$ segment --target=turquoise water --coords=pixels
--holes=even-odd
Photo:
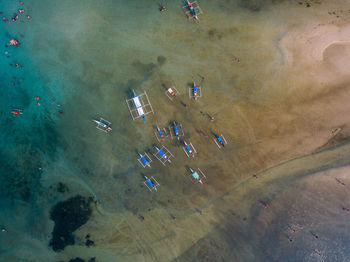
[[[188,21],[183,14],[180,1],[163,1],[169,11],[159,14],[157,1],[72,1],[25,1],[23,7],[25,11],[16,22],[1,22],[2,47],[1,54],[0,143],[0,226],[7,231],[0,236],[0,254],[8,261],[68,261],[78,256],[87,260],[95,256],[97,261],[141,261],[142,254],[147,254],[144,261],[168,261],[179,256],[194,243],[186,242],[187,247],[179,251],[163,248],[172,257],[150,256],[144,249],[156,253],[158,240],[150,243],[143,239],[146,229],[139,225],[139,217],[144,215],[149,222],[151,216],[172,223],[175,215],[180,221],[197,213],[196,208],[205,206],[212,199],[251,174],[272,164],[267,154],[279,150],[249,146],[259,144],[265,137],[264,132],[255,128],[261,126],[259,116],[278,109],[286,102],[285,89],[281,88],[285,76],[270,77],[279,72],[283,57],[269,41],[276,39],[292,26],[304,22],[305,16],[294,18],[295,12],[306,9],[291,1],[199,1],[204,12],[199,23]],[[79,194],[87,198],[92,197],[93,217],[75,233],[75,245],[68,246],[63,251],[55,252],[49,244],[55,224],[50,214],[55,205]],[[181,122],[185,129],[186,141],[193,143],[199,153],[197,158],[188,160],[176,140],[167,139],[165,144],[176,157],[170,167],[164,167],[153,158],[152,169],[142,169],[137,162],[137,153],[151,150],[156,141],[153,134],[155,125],[166,127],[174,120]],[[125,102],[133,88],[138,94],[146,90],[155,111],[144,124],[142,120],[132,121]],[[207,187],[195,187],[186,176],[188,167],[200,167],[208,177]],[[203,86],[203,97],[195,102],[188,99],[188,87],[194,80]],[[143,175],[154,176],[161,185],[158,194],[150,194],[143,184]],[[218,150],[211,137],[211,132],[223,132],[230,145],[223,152]],[[112,122],[113,132],[106,134],[96,129],[92,119],[102,117]],[[10,17],[23,5],[17,2],[1,2],[2,17]],[[181,93],[174,103],[166,98],[164,86],[174,85]],[[86,248],[84,237],[88,232],[96,243],[96,248]],[[129,235],[123,233],[123,219],[133,221]],[[19,47],[3,47],[12,38],[17,38],[21,43]],[[168,226],[155,227],[150,239],[164,239],[156,233]],[[168,236],[181,235],[181,228],[175,227]],[[23,115],[14,115],[10,112],[16,108],[23,109]],[[244,250],[242,257],[250,259],[251,250]],[[20,68],[8,65],[14,61],[24,65]],[[215,115],[216,121],[210,122],[206,114]],[[265,124],[267,134],[272,133],[270,125]],[[114,230],[119,230],[116,237],[109,235]],[[275,161],[285,160],[281,154]],[[234,61],[235,56],[241,58],[239,63]],[[183,260],[187,259],[189,253],[184,253]],[[40,107],[34,98],[39,97]]]

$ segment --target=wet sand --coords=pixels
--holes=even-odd
[[[349,256],[346,246],[349,237],[347,233],[349,229],[348,220],[349,216],[348,207],[350,203],[348,199],[349,144],[345,144],[331,149],[292,160],[259,173],[257,179],[252,178],[220,196],[203,210],[203,215],[214,213],[216,217],[220,217],[213,229],[181,256],[172,261],[300,261],[345,261]],[[263,207],[265,203],[269,204],[267,208]],[[197,221],[202,221],[200,216]]]
[[[55,126],[58,143],[53,156],[42,160],[44,170],[40,182],[42,188],[36,199],[3,212],[0,223],[7,225],[9,234],[2,236],[5,257],[10,261],[14,256],[32,261],[67,261],[77,256],[87,260],[94,257],[99,261],[279,261],[288,259],[313,262],[312,249],[318,249],[340,262],[330,252],[342,247],[314,245],[311,233],[302,235],[297,245],[305,243],[303,252],[293,255],[296,246],[289,246],[286,228],[296,220],[306,222],[304,231],[321,229],[323,218],[313,209],[309,215],[292,213],[313,205],[317,199],[304,193],[313,190],[316,177],[322,177],[318,183],[327,183],[328,176],[316,172],[347,165],[348,144],[329,150],[325,149],[347,140],[349,132],[349,75],[345,69],[347,62],[344,58],[349,55],[347,25],[350,17],[345,7],[339,18],[327,12],[343,8],[343,1],[317,4],[307,7],[296,2],[262,6],[222,1],[217,6],[208,1],[201,1],[201,7],[205,12],[198,24],[187,21],[175,3],[167,3],[168,11],[160,15],[155,7],[117,4],[123,11],[115,14],[107,6],[98,8],[90,2],[82,10],[66,2],[51,5],[52,16],[31,32],[33,54],[45,68],[41,73],[49,86],[59,83],[65,95],[64,114]],[[54,225],[48,214],[55,204],[77,194],[94,198],[93,213],[88,222],[75,231],[75,244],[55,254],[48,245]],[[185,140],[193,143],[199,153],[195,159],[187,159],[177,141],[166,139],[165,144],[176,157],[169,168],[154,162],[151,170],[141,170],[136,160],[136,151],[142,152],[151,148],[156,141],[153,134],[155,125],[168,126],[171,120],[181,121],[186,133]],[[124,101],[133,87],[138,92],[147,91],[156,113],[149,118],[146,125],[139,121],[131,122]],[[186,175],[186,166],[201,168],[209,178],[203,186],[192,184]],[[93,128],[89,119],[101,115],[113,123],[113,133],[106,135]],[[143,185],[142,174],[153,176],[162,184],[156,194],[148,192]],[[195,102],[188,99],[188,85],[193,81],[200,83],[203,89],[203,97]],[[228,141],[228,146],[220,151],[213,142],[211,131],[223,133]],[[163,86],[175,85],[181,93],[172,104],[165,96]],[[4,218],[18,212],[26,214],[12,222]],[[68,186],[69,191],[57,192],[57,186],[60,181]],[[88,233],[96,245],[87,248],[84,243]],[[33,5],[39,20],[45,8]],[[129,18],[136,10],[143,25]],[[293,205],[293,195],[300,195],[300,203]],[[340,195],[334,194],[329,198],[338,204]],[[210,122],[206,114],[215,115],[215,122]],[[294,209],[288,213],[284,208],[289,205]],[[54,32],[48,29],[53,25],[57,26]],[[18,243],[25,247],[18,252]],[[320,224],[312,228],[313,220]],[[37,221],[25,219],[36,216]],[[43,50],[49,52],[48,56],[43,56]],[[190,105],[187,110],[181,103]],[[253,179],[252,174],[257,174],[259,178]],[[61,85],[62,74],[66,80]],[[342,234],[337,228],[333,233]],[[48,37],[58,38],[52,42]],[[62,10],[66,19],[61,19]],[[265,210],[264,203],[270,206]]]

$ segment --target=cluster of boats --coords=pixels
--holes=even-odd
[[[161,128],[157,125],[155,128],[154,134],[159,143],[163,143],[165,138],[176,138],[181,143],[183,150],[187,157],[194,157],[198,153],[192,143],[187,143],[185,140],[181,139],[185,135],[183,127],[181,123],[174,121],[167,127]],[[140,95],[136,94],[135,90],[132,90],[132,98],[126,100],[128,108],[133,120],[140,118],[146,123],[146,115],[150,113],[154,113],[152,106],[145,91]],[[171,163],[171,159],[175,157],[170,151],[170,150],[163,145],[159,146],[160,147],[155,146],[152,155],[165,166]],[[206,178],[205,174],[199,168],[196,170],[189,168],[190,173],[189,176],[193,183],[198,183],[203,184],[203,182]],[[111,125],[112,123],[102,118],[92,120],[96,123],[96,128],[105,132],[109,132],[112,130]],[[151,168],[152,157],[145,151],[143,154],[139,153],[138,161],[143,168]],[[157,180],[152,176],[150,177],[144,176],[145,180],[144,183],[150,191],[156,191],[159,184]],[[195,99],[201,96],[201,87],[193,83],[189,90],[189,97]],[[227,142],[224,136],[213,133],[214,137],[213,139],[218,148],[224,148]],[[173,100],[179,93],[175,87],[167,89],[166,94],[169,99]]]
[[[169,137],[178,139],[182,145],[183,150],[187,157],[194,157],[197,152],[192,143],[188,143],[180,138],[184,136],[184,130],[181,123],[173,121],[169,127],[163,128],[155,127],[156,131],[154,133],[158,142],[163,142],[165,138]],[[145,91],[139,95],[136,94],[135,90],[132,90],[133,97],[126,100],[128,108],[133,120],[141,117],[145,123],[146,121],[146,115],[151,113],[154,114],[152,106]],[[163,144],[160,147],[154,146],[153,156],[163,164],[164,166],[171,163],[171,159],[175,157]],[[203,13],[196,0],[192,1],[185,0],[184,3],[183,9],[187,17],[199,20],[198,15]],[[203,184],[206,177],[199,167],[196,171],[189,167],[191,182]],[[146,151],[143,154],[139,153],[138,161],[143,168],[151,168],[151,164],[152,160],[150,156]],[[95,127],[105,132],[109,132],[112,130],[110,122],[100,117],[98,120],[92,120],[98,125]],[[189,89],[189,98],[196,100],[202,96],[202,88],[194,83]],[[150,191],[156,191],[159,184],[157,180],[152,176],[150,177],[144,176],[145,180],[144,183]],[[170,87],[165,90],[165,95],[172,101],[179,95],[179,91],[174,87]],[[214,141],[219,148],[223,148],[228,143],[223,135],[214,134]],[[164,6],[161,11],[166,10]]]

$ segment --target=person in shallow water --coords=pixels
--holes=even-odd
[[[159,9],[160,12],[163,12],[167,10],[165,6],[163,5],[161,5]]]
[[[22,114],[22,110],[18,109],[16,109],[11,112],[15,115],[19,115]]]
[[[12,22],[13,20],[14,22],[18,20],[18,14],[17,16],[16,12],[12,18]]]
[[[9,40],[8,45],[18,46],[19,45],[19,41],[16,39],[10,39],[10,42]]]

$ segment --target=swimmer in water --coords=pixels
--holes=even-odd
[[[15,109],[11,112],[15,115],[18,115],[23,114],[22,110],[20,109]]]
[[[167,10],[165,6],[163,5],[161,5],[159,9],[160,12],[163,12]]]
[[[18,17],[19,16],[15,13],[12,19],[12,21],[15,21],[13,22],[17,21]]]
[[[16,39],[10,39],[9,43],[7,44],[9,45],[18,46],[19,45],[19,41]]]

